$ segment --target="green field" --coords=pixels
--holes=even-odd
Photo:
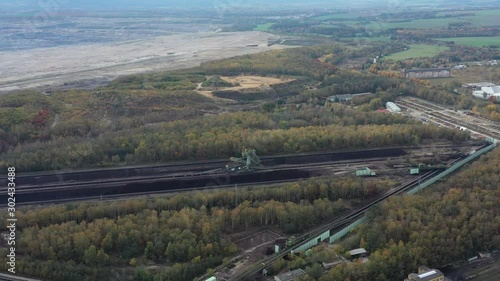
[[[254,29],[254,31],[270,31],[271,26],[275,23],[264,23],[266,24],[261,24],[256,26]]]
[[[421,19],[405,21],[396,21],[397,19],[386,21],[381,20],[377,21],[373,21],[365,26],[371,29],[378,30],[384,30],[394,28],[417,29],[436,29],[434,28],[446,29],[450,23],[470,23],[470,27],[477,27],[498,25],[499,20],[498,16],[500,13],[500,9],[494,9],[490,10],[462,11],[460,13],[465,13],[470,12],[475,14],[473,15],[452,17],[446,18],[441,18]],[[313,17],[313,19],[334,22],[338,21],[353,26],[363,26],[358,22],[352,20],[358,17],[350,14],[335,14],[331,15],[328,15]]]
[[[444,38],[436,38],[436,40],[438,40],[448,42],[452,41],[456,44],[471,46],[475,47],[492,46],[500,46],[500,36],[495,36],[497,37],[466,37]]]
[[[442,52],[447,50],[450,48],[443,46],[430,45],[422,44],[414,44],[409,46],[411,47],[407,50],[390,55],[385,57],[385,59],[398,60],[402,60],[410,58],[428,57],[432,57],[437,55]]]
[[[452,18],[440,18],[436,19],[422,19],[410,21],[394,22],[373,22],[370,24],[373,28],[382,29],[400,28],[411,29],[424,29],[443,28],[447,28],[449,23],[464,22],[465,20],[456,19]]]

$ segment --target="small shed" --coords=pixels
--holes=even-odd
[[[349,255],[350,254],[352,258],[362,258],[367,256],[367,251],[363,248],[357,248],[359,249],[354,249],[349,251]]]
[[[346,260],[341,257],[338,254],[336,257],[330,260],[324,261],[322,263],[322,267],[323,265],[324,269],[328,270],[338,265],[342,264],[346,262]]]

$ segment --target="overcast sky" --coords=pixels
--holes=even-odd
[[[318,7],[330,7],[335,6],[343,8],[348,8],[351,6],[359,7],[360,5],[369,3],[381,7],[389,5],[407,6],[419,3],[433,4],[452,7],[459,4],[479,2],[483,3],[488,2],[495,2],[500,3],[500,0],[437,0],[433,1],[427,0],[332,0],[328,1],[324,0],[314,0],[310,1],[304,0],[0,0],[0,7],[7,7],[11,8],[20,7],[27,9],[40,10],[44,7],[69,8],[117,9],[144,8],[194,7],[223,7],[227,8],[234,7],[262,6],[260,5],[273,6],[277,6],[285,4],[296,4],[300,3]],[[316,5],[311,5],[312,1]]]

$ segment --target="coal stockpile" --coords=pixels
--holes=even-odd
[[[181,191],[192,190],[201,190],[228,187],[239,184],[260,183],[271,182],[285,180],[301,179],[310,177],[309,172],[298,169],[287,169],[289,170],[267,171],[263,171],[231,174],[225,173],[191,177],[172,178],[160,179],[153,181],[138,180],[134,182],[106,183],[97,183],[74,186],[42,189],[38,190],[34,189],[22,191],[16,194],[17,203],[55,202],[67,200],[75,200],[91,198],[106,197],[118,195],[122,196],[140,194],[151,192],[156,193]],[[2,194],[0,200],[7,200],[6,195]]]
[[[46,185],[55,183],[76,182],[83,182],[88,181],[145,177],[159,175],[166,175],[175,173],[192,172],[201,172],[213,169],[222,168],[231,161],[227,160],[211,160],[209,161],[197,161],[181,163],[176,163],[138,167],[130,167],[106,169],[81,171],[56,172],[50,172],[45,174],[25,175],[18,173],[16,179],[16,185],[20,187],[28,185],[33,186]],[[384,157],[395,157],[408,154],[404,148],[387,148],[385,149],[376,149],[356,151],[334,152],[321,152],[276,156],[269,156],[261,157],[261,162],[263,166],[270,167],[278,165],[291,164],[303,164],[360,159]],[[0,180],[0,184],[4,184],[3,180]]]

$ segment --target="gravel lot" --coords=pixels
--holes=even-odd
[[[59,86],[64,84],[68,87],[77,87],[90,88],[104,84],[120,75],[133,74],[157,70],[171,70],[187,68],[196,66],[205,61],[220,59],[239,55],[255,53],[269,50],[286,48],[287,46],[279,45],[267,46],[267,41],[279,37],[265,32],[252,31],[248,32],[214,33],[190,33],[157,37],[148,39],[112,43],[46,48],[9,52],[0,52],[0,93],[29,88],[47,88]]]

